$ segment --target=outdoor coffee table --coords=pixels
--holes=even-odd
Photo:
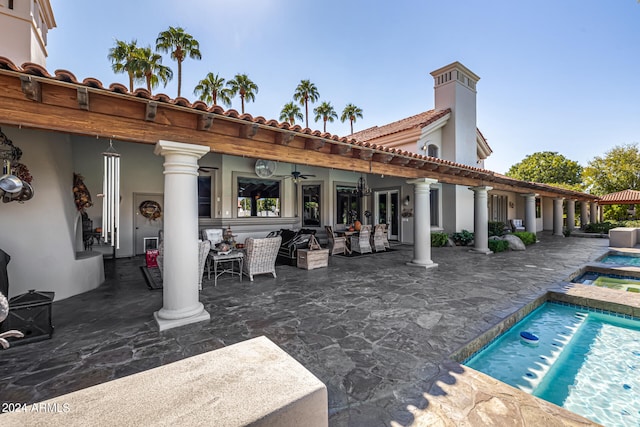
[[[211,268],[211,264],[213,264],[214,279],[214,286],[217,286],[217,278],[223,274],[238,275],[241,281],[242,281],[244,257],[244,252],[235,250],[225,254],[219,253],[215,250],[211,250],[209,256],[210,260],[208,268],[208,279],[210,279]],[[234,269],[236,261],[238,265],[238,271]]]

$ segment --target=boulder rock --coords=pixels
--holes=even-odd
[[[509,247],[511,250],[518,251],[522,251],[526,250],[526,248],[524,244],[520,238],[514,235],[508,234],[503,237],[503,240],[505,240],[509,242]]]

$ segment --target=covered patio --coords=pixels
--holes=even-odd
[[[608,239],[559,239],[546,232],[539,235],[540,241],[523,252],[506,252],[485,257],[472,254],[466,247],[434,248],[431,256],[439,268],[426,271],[404,265],[413,252],[410,246],[394,246],[395,251],[352,258],[331,256],[329,268],[310,271],[278,265],[278,279],[260,276],[253,282],[221,277],[216,288],[206,281],[199,297],[212,320],[159,332],[151,314],[162,306],[162,292],[148,290],[140,270],[141,257],[105,260],[106,282],[97,289],[53,303],[54,338],[3,351],[0,360],[0,394],[3,402],[36,402],[135,373],[262,335],[267,336],[325,383],[329,394],[329,424],[336,426],[369,426],[410,425],[414,422],[453,422],[455,415],[432,411],[434,399],[460,391],[459,402],[469,402],[467,418],[472,420],[480,401],[470,401],[456,379],[465,369],[450,361],[451,353],[549,289],[555,288],[580,266],[607,251]],[[520,412],[506,415],[513,421],[523,416]]]

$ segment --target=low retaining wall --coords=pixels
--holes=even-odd
[[[263,336],[136,374],[21,408],[12,408],[13,412],[0,415],[0,426],[61,426],[152,425],[179,425],[311,427],[324,427],[328,425],[328,403],[326,386],[285,352]]]
[[[620,227],[609,230],[610,247],[619,247],[630,248],[634,247],[640,240],[640,228],[624,227]]]

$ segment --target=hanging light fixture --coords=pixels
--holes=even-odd
[[[119,248],[119,221],[120,217],[119,212],[120,190],[120,154],[115,151],[112,141],[110,140],[108,149],[102,153],[104,162],[103,177],[103,195],[102,236],[105,242],[114,247],[114,259],[115,257],[115,250]]]
[[[370,195],[371,191],[371,190],[367,185],[366,181],[363,176],[362,173],[358,181],[357,188],[357,193],[358,197],[364,197]]]

